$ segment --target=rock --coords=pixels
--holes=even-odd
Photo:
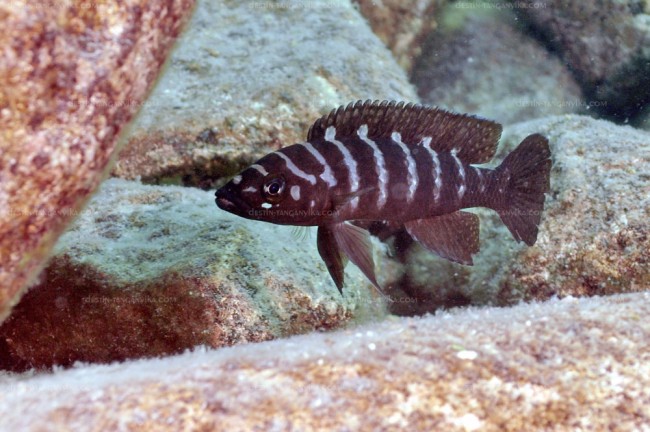
[[[357,268],[349,264],[343,296],[339,294],[318,254],[314,238],[300,241],[289,227],[250,221],[233,216],[216,208],[213,194],[192,188],[149,186],[118,179],[111,179],[103,183],[98,193],[56,245],[54,254],[39,283],[29,291],[0,328],[0,368],[12,370],[70,365],[76,361],[102,362],[182,352],[197,345],[217,347],[264,340],[312,331],[327,330],[365,320],[382,318],[383,305]]]
[[[192,12],[193,0],[117,0],[109,3],[57,2],[48,3],[3,1],[0,5],[3,27],[0,41],[3,51],[0,57],[0,239],[0,322],[6,317],[25,289],[36,277],[56,239],[101,180],[115,148],[120,131],[132,117],[145,97],[185,19]]]
[[[410,71],[414,60],[421,54],[421,44],[424,38],[437,27],[437,16],[447,2],[446,0],[383,0],[379,2],[372,0],[355,0],[363,16],[367,18],[373,30],[386,45],[390,48],[398,62],[405,70]]]
[[[642,430],[650,421],[650,359],[646,343],[650,338],[650,293],[639,293],[601,298],[556,300],[507,308],[468,309],[419,318],[402,318],[335,333],[309,335],[215,351],[197,351],[174,357],[100,366],[84,366],[47,375],[0,376],[0,415],[7,430],[137,429],[145,431],[226,429],[231,430],[478,430],[495,431],[588,429],[593,430]]]
[[[404,286],[421,297],[412,303],[415,311],[421,312],[449,305],[444,301],[447,297],[464,299],[465,303],[507,305],[523,300],[543,300],[556,296],[588,296],[647,290],[650,285],[650,176],[650,133],[583,116],[558,116],[522,123],[507,128],[496,161],[500,162],[525,136],[535,132],[541,133],[549,139],[553,157],[553,169],[551,175],[551,193],[547,195],[537,243],[532,247],[517,244],[495,213],[489,210],[481,211],[481,250],[474,258],[475,266],[469,267],[447,262],[417,247],[410,250]]]
[[[304,140],[309,126],[321,115],[340,105],[359,99],[383,99],[416,100],[416,96],[403,71],[383,44],[372,32],[363,18],[349,1],[332,2],[322,1],[311,2],[309,7],[294,7],[289,3],[228,1],[221,2],[201,1],[188,28],[171,57],[170,64],[133,126],[128,142],[113,172],[115,176],[131,179],[139,178],[147,182],[171,182],[210,188],[269,151]]]
[[[464,2],[448,5],[439,30],[429,37],[414,68],[412,79],[423,102],[461,112],[474,113],[507,124],[552,115],[585,111],[585,106],[580,88],[564,65],[529,35],[517,28],[514,14],[504,11],[463,9]]]
[[[545,7],[535,8],[516,8],[517,14],[542,36],[544,41],[559,53],[577,77],[595,108],[602,112],[624,119],[638,112],[642,105],[650,102],[650,2],[633,0],[589,0],[577,3],[558,0],[545,1]]]

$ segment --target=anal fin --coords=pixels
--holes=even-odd
[[[472,255],[479,251],[479,228],[480,224],[478,216],[468,212],[458,211],[453,213],[425,219],[420,219],[409,221],[404,224],[409,234],[417,241],[430,251],[448,260],[462,264],[473,265]]]

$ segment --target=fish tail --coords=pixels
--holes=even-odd
[[[510,153],[496,170],[496,178],[499,200],[499,205],[495,209],[504,223],[517,241],[523,241],[531,247],[536,241],[544,205],[545,193],[550,190],[551,154],[547,139],[539,134],[533,134],[525,138],[514,151]]]

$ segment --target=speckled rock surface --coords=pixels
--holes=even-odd
[[[561,0],[550,0],[543,2],[546,7],[534,8],[515,8],[520,17],[543,36],[543,40],[552,48],[558,51],[568,65],[572,69],[591,100],[597,101],[599,110],[623,119],[639,111],[642,105],[650,102],[650,3],[646,0],[590,0],[578,2],[569,2]]]
[[[481,250],[474,258],[474,268],[443,261],[417,247],[412,248],[402,289],[421,297],[419,301],[410,304],[414,311],[428,310],[453,294],[469,304],[509,304],[522,300],[541,300],[556,296],[602,295],[650,289],[650,133],[583,116],[557,116],[518,124],[507,128],[496,158],[498,162],[527,135],[536,132],[541,133],[549,139],[552,153],[551,193],[547,196],[537,243],[532,248],[516,244],[496,214],[488,210],[481,211]]]
[[[647,342],[650,338],[650,296],[646,293],[601,298],[556,300],[546,303],[505,308],[470,309],[416,319],[403,318],[328,335],[319,334],[213,351],[188,353],[177,357],[102,366],[82,367],[49,375],[0,376],[0,415],[7,430],[139,429],[144,431],[225,429],[232,431],[269,430],[311,431],[316,430],[513,431],[532,430],[643,430],[650,422],[650,353]]]
[[[467,2],[448,5],[439,29],[427,41],[412,74],[412,79],[423,102],[457,111],[474,113],[507,124],[552,115],[577,112],[586,110],[580,88],[567,68],[538,42],[517,28],[515,15],[507,11],[492,9],[480,9],[462,8]]]
[[[388,50],[349,1],[311,1],[303,7],[289,2],[269,2],[225,0],[221,2],[200,1],[193,18],[171,57],[171,63],[135,123],[114,170],[114,175],[131,179],[139,177],[148,182],[169,181],[208,188],[215,186],[220,178],[232,175],[270,150],[304,140],[308,129],[315,119],[333,108],[357,99],[393,99],[416,100],[416,96],[404,73]]]
[[[123,0],[95,3],[69,2],[30,2],[0,0],[0,18],[2,22],[0,62],[0,322],[5,318],[28,284],[34,280],[58,236],[99,183],[112,155],[120,131],[131,118],[146,95],[185,19],[192,11],[193,0]]]
[[[373,30],[379,37],[391,50],[399,63],[405,70],[410,71],[414,61],[421,53],[421,43],[426,36],[437,28],[437,16],[447,2],[446,0],[354,0],[359,6],[361,12],[369,22]]]
[[[345,326],[348,322],[382,318],[383,305],[355,266],[349,265],[343,297],[339,294],[317,252],[315,237],[302,240],[293,235],[291,228],[237,218],[216,208],[213,194],[193,188],[150,186],[113,178],[103,183],[98,193],[56,245],[53,257],[37,285],[29,291],[0,329],[0,368],[18,370],[32,366],[70,365],[75,361],[106,362],[130,358],[177,353],[200,344],[217,347]]]

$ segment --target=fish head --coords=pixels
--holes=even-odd
[[[321,224],[323,211],[323,197],[327,197],[327,191],[322,181],[316,182],[310,177],[306,178],[296,175],[295,171],[288,167],[285,160],[275,152],[267,155],[234,177],[225,185],[216,191],[216,203],[219,208],[244,218],[280,224],[309,226]]]

